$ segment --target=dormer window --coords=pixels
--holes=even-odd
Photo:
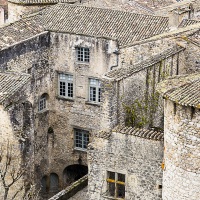
[[[89,63],[90,59],[90,52],[89,48],[81,47],[76,47],[76,53],[77,61],[80,62],[84,62]]]

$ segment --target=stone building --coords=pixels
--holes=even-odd
[[[28,88],[28,84],[30,80],[30,75],[22,73],[7,72],[3,73],[0,73],[0,134],[0,170],[1,174],[0,189],[0,199],[4,199],[3,196],[7,190],[7,198],[10,199],[16,194],[16,198],[21,199],[25,191],[23,187],[25,183],[25,185],[30,188],[30,184],[35,184],[31,181],[26,181],[34,178],[32,164],[33,160],[33,145],[31,144],[33,140],[32,115],[32,104],[28,100],[27,92],[26,91]],[[25,167],[27,170],[26,172]]]
[[[200,183],[199,169],[200,170],[199,156],[200,148],[199,150],[200,124],[200,73],[173,77],[159,84],[158,90],[165,99],[164,110],[165,115],[164,119],[165,123],[164,132],[164,160],[163,183],[163,191],[162,196],[163,200],[170,199],[184,200],[188,199],[195,200],[199,199],[200,193],[199,191]]]
[[[168,18],[156,16],[132,13],[106,9],[64,4],[58,4],[25,17],[13,23],[0,28],[1,35],[0,42],[0,67],[1,71],[9,70],[27,73],[31,75],[30,84],[26,92],[32,105],[34,132],[31,132],[34,151],[34,175],[33,180],[39,188],[42,184],[42,199],[46,199],[88,173],[87,164],[87,144],[96,139],[95,134],[101,130],[109,132],[118,124],[124,125],[126,114],[120,99],[123,99],[126,106],[130,106],[137,100],[154,99],[155,89],[157,83],[169,76],[177,74],[190,73],[199,70],[198,55],[196,38],[199,34],[199,23],[186,25],[173,32],[169,32]],[[155,112],[143,126],[163,128],[161,98],[160,103],[153,107]],[[152,188],[157,188],[151,194],[152,199],[154,194],[159,198],[161,189],[157,190],[161,180],[158,166],[153,170],[158,169],[158,174],[152,182]],[[148,139],[143,140],[149,148],[152,143]],[[157,162],[161,162],[161,154],[159,154]],[[130,136],[130,140],[135,140],[135,136]],[[194,53],[189,53],[192,48]],[[131,95],[135,98],[130,99]],[[151,115],[152,111],[147,112]]]
[[[126,199],[130,200],[143,199],[156,200],[161,199],[162,177],[162,171],[161,164],[163,160],[163,133],[152,130],[139,129],[128,127],[117,127],[111,132],[101,132],[97,134],[93,142],[89,144],[88,151],[88,165],[89,169],[88,190],[89,199],[94,200],[99,199],[103,200],[108,199]]]

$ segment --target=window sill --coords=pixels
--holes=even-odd
[[[125,200],[125,198],[117,198],[109,196],[105,196],[105,194],[103,197],[108,199],[117,200]]]
[[[89,65],[91,63],[87,62],[84,62],[76,61],[76,64],[79,65]]]
[[[50,111],[47,109],[43,109],[45,110],[38,111],[38,114],[40,114]]]
[[[99,103],[88,101],[86,101],[85,104],[90,105],[96,106],[100,107],[102,105]]]
[[[73,98],[69,98],[60,96],[55,97],[60,100],[62,100],[74,102],[74,99]]]
[[[87,153],[87,149],[84,149],[76,147],[72,150],[76,151],[80,151],[85,152]]]

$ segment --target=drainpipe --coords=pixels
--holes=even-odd
[[[119,53],[120,55],[119,50],[118,48],[113,52],[116,56],[116,62],[117,64],[110,67],[110,70],[113,70],[113,68],[118,67],[119,59]]]

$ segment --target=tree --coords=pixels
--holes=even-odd
[[[22,165],[22,157],[19,149],[19,152],[17,152],[13,145],[11,145],[9,141],[8,141],[6,145],[1,145],[0,150],[0,183],[2,186],[4,191],[3,192],[3,200],[7,200],[8,196],[12,196],[8,199],[14,200],[15,199],[19,199],[19,194],[21,197],[21,199],[27,200],[31,199],[33,200],[37,200],[38,198],[38,192],[35,191],[35,187],[34,185],[30,185],[30,187],[27,192],[26,189],[24,185],[24,176],[26,175],[28,163],[24,164],[24,162]],[[19,183],[21,180],[22,182],[21,186],[19,186],[20,184]],[[13,192],[12,187],[16,188]],[[12,190],[12,195],[11,193]]]

